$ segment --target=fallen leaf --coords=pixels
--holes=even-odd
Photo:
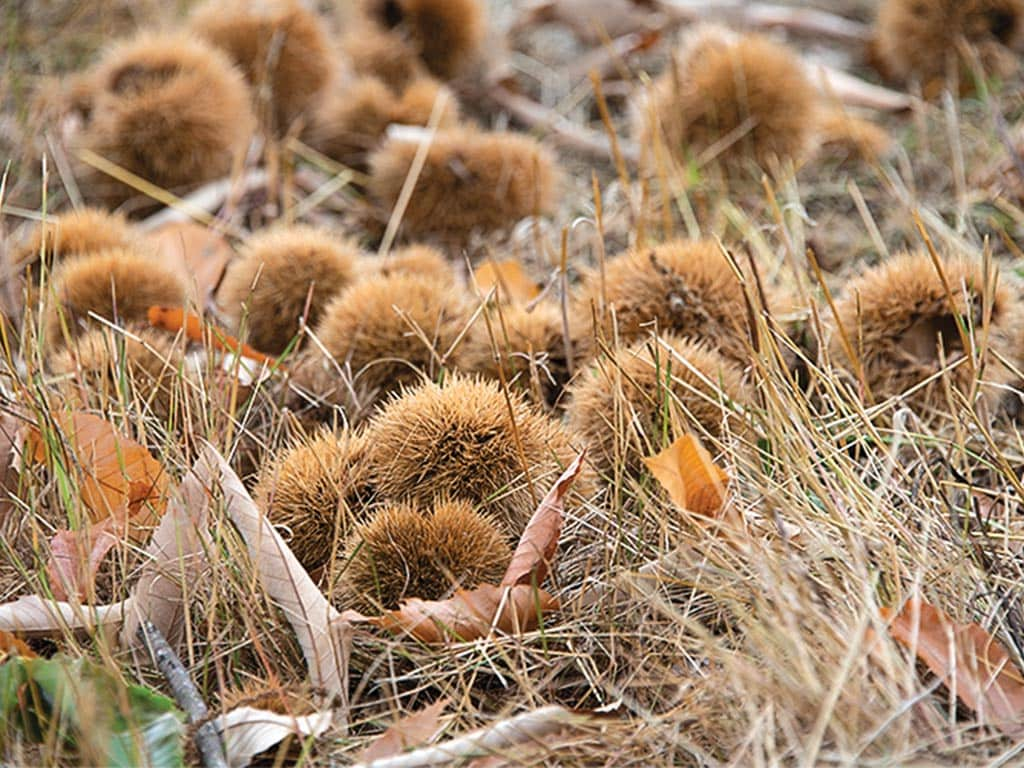
[[[319,737],[332,725],[333,712],[329,710],[318,711],[304,716],[291,716],[257,708],[242,706],[218,717],[213,722],[222,735],[227,763],[234,768],[240,768],[249,764],[254,756],[271,748],[290,735],[302,738]]]
[[[26,658],[36,658],[37,654],[22,640],[13,634],[4,630],[0,630],[0,660],[7,656],[16,654]]]
[[[586,714],[572,711],[558,705],[550,705],[505,719],[488,726],[434,745],[424,747],[402,754],[356,764],[361,768],[422,768],[426,766],[439,766],[457,763],[461,765],[465,760],[485,755],[502,755],[521,745],[534,745],[567,729],[589,723],[590,717]]]
[[[0,605],[0,630],[13,632],[30,637],[46,637],[61,634],[70,629],[94,630],[102,626],[119,624],[132,603],[130,599],[109,605],[89,606],[45,599],[32,594]]]
[[[488,636],[495,629],[510,635],[531,631],[539,625],[539,617],[544,613],[558,608],[558,601],[550,594],[531,585],[500,586],[484,585],[472,590],[458,590],[453,597],[440,601],[430,601],[413,598],[404,601],[397,610],[389,611],[382,616],[365,619],[370,623],[393,633],[407,633],[425,643],[432,644],[469,641]]]
[[[201,317],[182,308],[151,306],[147,313],[148,321],[151,326],[175,333],[183,330],[188,339],[210,345],[216,349],[229,352],[262,363],[283,369],[275,358],[258,351],[232,336],[222,329],[204,323]]]
[[[66,438],[74,457],[67,465],[78,467],[81,498],[94,524],[108,518],[129,521],[128,534],[135,541],[145,540],[165,508],[168,479],[163,467],[145,447],[121,434],[113,424],[92,414],[76,412],[54,414],[54,422]],[[31,427],[28,435],[34,445],[33,458],[42,463],[51,455],[38,428]]]
[[[368,762],[400,754],[413,747],[419,746],[432,740],[441,729],[440,717],[450,702],[446,697],[418,711],[401,718],[390,726],[356,757],[357,762]]]
[[[169,222],[146,235],[155,247],[163,263],[177,263],[195,287],[199,306],[203,306],[207,298],[211,296],[220,281],[228,263],[234,255],[234,251],[224,237],[218,233],[194,222]]]
[[[653,456],[644,458],[644,462],[651,473],[665,489],[674,503],[681,508],[702,516],[715,517],[721,512],[725,501],[725,489],[728,482],[728,475],[723,469],[715,464],[710,454],[701,444],[696,436],[688,434],[674,441],[668,448]]]
[[[7,413],[0,413],[0,523],[13,509],[13,505],[10,500],[10,495],[17,491],[19,474],[18,467],[18,458],[24,434],[21,423],[14,415]]]
[[[564,498],[582,470],[584,453],[580,453],[558,479],[535,511],[522,535],[501,583],[502,586],[533,583],[540,584],[547,575],[549,565],[555,554],[563,523]]]
[[[80,600],[85,598],[95,581],[96,574],[110,549],[117,543],[118,537],[114,530],[116,526],[124,523],[111,517],[86,528],[73,531],[61,530],[50,539],[51,556],[46,566],[46,572],[55,600],[66,600],[73,595]]]
[[[497,287],[502,298],[507,301],[527,303],[540,294],[541,288],[526,275],[521,263],[517,260],[510,259],[497,262],[492,260],[486,262],[476,269],[473,274],[475,282],[484,294],[493,287]]]
[[[286,615],[295,632],[309,671],[312,686],[347,702],[347,672],[351,627],[325,597],[267,518],[254,502],[234,472],[220,454],[211,446],[207,446],[196,463],[196,476],[209,490],[218,484],[223,493],[226,512],[244,539],[265,589]]]
[[[892,608],[880,608],[883,618],[890,620],[889,632],[893,639],[914,651],[919,659],[953,691],[962,702],[977,713],[979,721],[994,726],[1007,735],[1016,738],[1024,737],[1024,677],[1004,647],[977,623],[958,624],[935,607],[914,597],[898,613]]]
[[[150,621],[158,628],[172,649],[180,654],[185,636],[186,597],[192,591],[188,585],[202,578],[207,562],[206,552],[214,549],[209,533],[209,495],[193,472],[189,472],[182,480],[177,494],[172,495],[168,507],[146,549],[147,559],[141,567],[139,576],[131,592],[131,610],[127,611],[121,634],[121,645],[136,651],[148,652],[136,633],[142,621]]]

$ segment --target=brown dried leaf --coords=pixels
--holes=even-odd
[[[356,757],[357,762],[367,762],[397,755],[413,747],[417,747],[431,741],[441,729],[440,717],[450,702],[446,697],[418,711],[403,717],[390,726]]]
[[[488,636],[494,628],[511,636],[536,629],[542,613],[559,608],[557,599],[543,590],[536,589],[531,585],[519,585],[502,587],[483,585],[472,590],[460,590],[451,598],[441,601],[427,601],[414,598],[404,601],[398,610],[390,611],[381,616],[367,619],[370,623],[394,633],[405,632],[427,644],[468,641]]]
[[[668,448],[653,456],[644,459],[647,468],[665,489],[674,503],[681,508],[708,517],[717,517],[723,509],[728,475],[723,469],[715,464],[711,456],[695,435],[687,434],[673,442]]]
[[[194,285],[199,306],[203,306],[207,298],[213,293],[234,253],[224,236],[194,222],[174,222],[162,226],[147,235],[162,261],[176,266],[188,276],[190,283]]]
[[[0,662],[7,656],[16,654],[26,658],[36,658],[38,655],[22,640],[13,634],[4,630],[0,630]]]
[[[1007,735],[1016,738],[1024,737],[1024,677],[1004,647],[977,623],[958,624],[935,607],[915,597],[908,602],[898,614],[891,608],[880,608],[881,616],[890,620],[889,632],[893,639],[914,651],[917,657],[953,691],[964,704],[975,711],[980,721],[994,726]]]
[[[501,583],[502,586],[535,583],[539,585],[545,578],[556,551],[563,522],[564,499],[582,470],[584,453],[580,453],[558,479],[535,511],[522,535]]]
[[[80,600],[85,599],[95,581],[96,574],[107,554],[119,539],[115,531],[119,521],[112,517],[86,528],[73,531],[61,530],[50,539],[51,557],[46,566],[47,575],[55,600],[66,600],[73,595]]]
[[[135,541],[144,541],[165,509],[168,479],[163,467],[145,447],[121,434],[112,423],[91,414],[77,412],[54,414],[55,423],[65,435],[75,460],[68,464],[77,466],[82,471],[79,479],[82,501],[95,524],[110,516],[116,519],[127,517],[130,522],[128,535]],[[36,461],[41,462],[47,459],[47,448],[38,429],[33,427],[28,432],[34,447],[32,454]]]
[[[497,287],[501,298],[505,301],[526,303],[535,298],[540,292],[541,288],[527,276],[520,262],[512,259],[497,262],[493,261],[486,262],[474,270],[473,276],[481,292],[485,293],[493,287]]]

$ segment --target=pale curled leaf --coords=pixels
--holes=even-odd
[[[302,738],[315,738],[324,734],[333,722],[333,711],[323,710],[301,716],[287,715],[251,707],[243,706],[232,710],[213,721],[217,729],[222,734],[227,762],[234,768],[240,768],[249,764],[254,756],[273,747],[290,735]]]
[[[511,635],[531,631],[539,625],[539,617],[544,613],[558,608],[558,600],[543,590],[535,589],[531,584],[502,587],[483,585],[472,590],[460,590],[448,600],[432,601],[412,598],[403,602],[399,609],[386,612],[383,616],[366,619],[371,623],[394,633],[407,633],[427,644],[469,641],[489,636],[493,629]]]
[[[94,525],[73,531],[60,530],[50,539],[50,559],[46,566],[47,577],[55,598],[59,600],[67,600],[72,594],[79,600],[85,599],[95,581],[95,577],[106,555],[119,539],[114,530],[116,523],[115,518],[110,517]]]
[[[406,753],[359,764],[360,768],[422,768],[459,763],[469,758],[507,751],[521,744],[534,743],[554,735],[565,729],[585,724],[589,719],[587,715],[570,711],[558,705],[552,705],[518,715],[489,726],[443,742]]]
[[[886,607],[880,610],[883,618],[890,619],[889,632],[896,641],[914,650],[918,658],[952,690],[964,704],[977,713],[979,721],[992,725],[1013,738],[1024,737],[1024,677],[1004,647],[978,623],[959,624],[925,601],[914,597],[898,613]]]
[[[132,603],[130,599],[109,605],[89,606],[49,600],[33,595],[20,598],[14,601],[0,605],[0,630],[15,632],[24,636],[54,636],[67,629],[93,630],[101,626],[119,624]]]
[[[243,537],[266,590],[286,615],[296,634],[308,668],[312,685],[344,700],[347,693],[347,666],[351,628],[321,592],[283,540],[254,502],[232,469],[215,449],[207,445],[197,463],[196,475],[209,488],[219,484],[223,493],[227,514]]]
[[[194,473],[190,472],[182,480],[177,494],[171,497],[167,509],[146,550],[148,557],[132,590],[133,608],[127,612],[121,634],[122,646],[136,649],[140,647],[137,630],[142,621],[147,620],[153,623],[176,653],[180,653],[185,634],[185,618],[189,585],[197,582],[208,565],[206,553],[211,547],[208,531],[209,497]]]
[[[558,479],[535,511],[522,535],[501,583],[502,587],[533,582],[539,585],[545,578],[556,551],[563,523],[564,499],[582,470],[584,453],[580,453]]]
[[[403,717],[390,726],[356,757],[357,762],[370,762],[402,753],[412,747],[419,746],[433,739],[441,729],[440,717],[451,700],[444,698],[418,711]]]

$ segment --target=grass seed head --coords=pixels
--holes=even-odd
[[[64,338],[62,318],[72,339],[91,325],[90,312],[113,322],[147,324],[150,306],[182,307],[185,301],[186,287],[181,276],[134,250],[120,248],[65,260],[55,274],[52,295],[47,296],[44,323],[45,340],[54,349]]]
[[[161,187],[177,191],[229,174],[234,160],[246,151],[255,124],[249,103],[249,91],[241,74],[222,53],[191,36],[179,33],[166,34],[146,32],[112,47],[95,69],[96,89],[88,122],[76,139],[76,144]],[[137,193],[131,188],[96,171],[89,171],[81,188],[87,196],[111,205],[122,202]]]
[[[498,526],[486,516],[474,510],[469,502],[441,500],[429,512],[412,505],[391,505],[378,510],[369,521],[357,527],[350,539],[343,561],[335,565],[339,570],[339,593],[344,607],[364,611],[397,608],[403,599],[414,597],[429,600],[437,600],[450,596],[456,588],[471,589],[483,583],[498,583],[511,559],[511,548]]]
[[[288,226],[257,233],[247,242],[239,258],[229,265],[218,293],[218,301],[235,325],[247,327],[249,342],[257,349],[274,355],[283,352],[299,330],[301,318],[309,300],[308,324],[313,327],[322,316],[324,307],[356,278],[357,249],[325,231],[306,226]]]
[[[579,375],[570,386],[567,410],[569,431],[581,437],[590,451],[591,461],[600,472],[610,477],[620,463],[629,474],[642,470],[641,459],[659,451],[684,431],[705,432],[715,437],[723,437],[725,424],[732,433],[743,431],[743,420],[731,405],[749,403],[751,396],[740,368],[707,344],[665,334],[660,339],[668,348],[654,340],[643,340],[619,350],[610,358],[599,358]]]
[[[469,128],[460,128],[437,132],[431,145],[402,219],[402,229],[409,238],[436,238],[464,242],[474,230],[487,232],[506,229],[527,216],[549,213],[553,206],[559,172],[554,156],[533,139],[521,134],[498,132],[489,133]],[[419,142],[390,137],[370,157],[371,176],[369,190],[385,218],[391,215],[417,153]]]
[[[262,468],[254,492],[254,498],[274,525],[288,529],[285,537],[296,556],[306,569],[313,569],[325,564],[335,549],[340,550],[355,524],[363,519],[364,510],[371,501],[372,491],[368,482],[367,445],[361,435],[347,430],[337,434],[326,430],[322,430],[306,442],[300,442],[276,456],[274,460]]]
[[[190,27],[198,35],[227,54],[242,70],[258,98],[268,98],[275,132],[284,133],[296,119],[311,114],[328,84],[335,68],[331,44],[326,28],[316,13],[294,0],[211,0],[196,10],[191,16]]]
[[[395,502],[410,502],[426,508],[439,498],[466,499],[494,517],[510,536],[520,534],[544,492],[575,455],[563,425],[546,416],[515,392],[508,393],[508,400],[496,382],[458,376],[450,378],[442,385],[426,383],[395,396],[371,419],[366,432],[376,484],[382,499]]]

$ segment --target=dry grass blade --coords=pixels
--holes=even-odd
[[[965,704],[976,712],[980,721],[993,725],[1007,735],[1016,738],[1024,737],[1024,676],[1003,646],[977,623],[957,624],[935,607],[919,598],[912,598],[898,613],[885,607],[880,610],[883,617],[890,620],[889,632],[896,641],[911,649],[946,685]]]
[[[212,721],[222,736],[228,764],[234,768],[240,768],[249,764],[254,756],[273,747],[289,736],[304,738],[316,738],[322,736],[332,724],[333,712],[328,709],[301,716],[286,715],[252,707],[244,706],[236,708]]]
[[[538,585],[543,582],[556,551],[563,523],[564,499],[582,470],[585,453],[580,453],[558,479],[535,511],[522,535],[501,583],[502,586],[533,583]]]
[[[588,720],[586,715],[575,713],[560,706],[552,705],[518,715],[490,726],[435,745],[392,757],[358,764],[363,768],[423,768],[450,764],[472,758],[490,755],[499,755],[520,745],[537,742]]]
[[[285,613],[296,634],[308,667],[311,685],[346,701],[348,650],[350,628],[321,592],[280,536],[254,502],[234,472],[220,454],[211,446],[207,446],[197,464],[196,475],[207,489],[220,488],[223,493],[226,512],[244,539],[267,592]]]
[[[416,747],[434,739],[441,727],[440,718],[450,703],[450,699],[444,698],[418,711],[403,717],[390,726],[356,757],[357,763],[367,763],[401,754],[412,747]]]

